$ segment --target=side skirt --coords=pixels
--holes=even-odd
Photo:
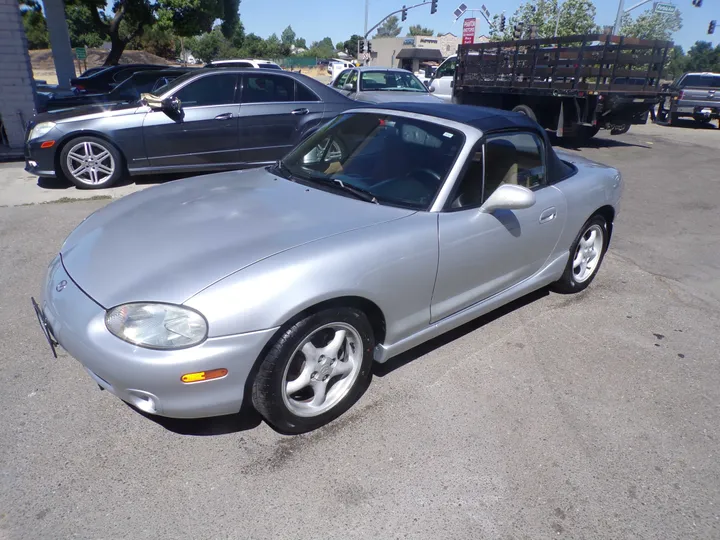
[[[534,275],[506,290],[478,303],[468,307],[461,311],[449,316],[402,340],[392,344],[381,344],[376,346],[374,353],[374,360],[380,363],[384,363],[391,358],[440,335],[490,312],[504,305],[558,280],[562,276],[570,254],[566,251]]]

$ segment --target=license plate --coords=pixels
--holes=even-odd
[[[641,103],[645,102],[645,99],[641,98],[637,98],[633,99],[633,102],[637,103]]]
[[[52,353],[55,358],[57,358],[56,345],[57,347],[58,343],[55,339],[52,333],[52,330],[47,320],[40,307],[37,303],[33,297],[31,297],[31,302],[35,312],[42,331],[50,347]]]
[[[694,112],[694,108],[692,107],[678,107],[677,110],[677,112],[684,113],[690,113]]]

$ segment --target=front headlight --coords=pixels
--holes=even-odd
[[[107,311],[105,318],[106,326],[111,333],[119,338],[138,346],[155,349],[176,349],[189,347],[200,343],[207,337],[207,323],[204,317],[197,312],[188,308],[169,304],[151,303],[132,303],[118,306]]]
[[[41,122],[32,128],[28,140],[36,139],[43,136],[48,133],[51,129],[55,127],[56,124],[53,122]]]

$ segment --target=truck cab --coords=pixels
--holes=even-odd
[[[429,81],[428,87],[433,94],[449,104],[453,99],[453,87],[455,74],[455,70],[457,62],[457,56],[455,55],[447,58],[437,69],[433,75],[426,70],[426,77]]]

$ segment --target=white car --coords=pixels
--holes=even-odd
[[[275,69],[282,70],[281,66],[273,62],[260,59],[227,59],[223,60],[215,60],[208,63],[205,67],[230,67],[239,68],[243,67],[248,68],[256,68]]]
[[[450,56],[438,67],[435,73],[429,80],[429,87],[433,95],[440,98],[447,103],[451,103],[453,94],[453,85],[457,56]]]
[[[354,63],[345,61],[337,60],[332,60],[328,65],[328,72],[331,76],[331,82],[335,80],[340,73],[347,69],[356,67]]]

